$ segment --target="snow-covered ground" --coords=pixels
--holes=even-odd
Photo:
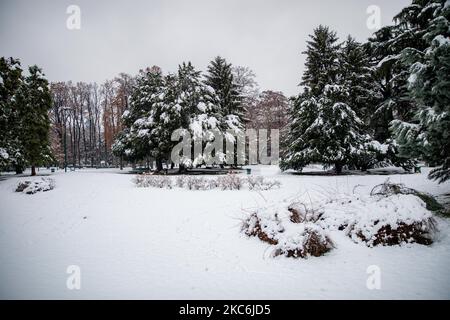
[[[0,176],[0,298],[54,298],[71,299],[88,298],[201,299],[387,299],[450,298],[450,220],[438,218],[439,235],[434,244],[428,247],[416,244],[404,246],[370,248],[353,242],[341,232],[331,234],[337,248],[319,258],[297,259],[283,257],[271,258],[269,245],[254,238],[248,238],[240,232],[241,221],[251,209],[268,203],[283,201],[287,203],[295,198],[314,199],[329,194],[358,192],[366,195],[375,184],[382,183],[388,176],[302,176],[280,173],[276,167],[253,167],[253,173],[270,176],[281,181],[282,188],[268,191],[192,191],[178,188],[172,189],[136,188],[132,182],[132,176],[113,169],[87,169],[64,173],[60,170],[53,174],[41,169],[40,174],[50,174],[55,182],[55,190],[30,195],[13,192],[20,178],[7,175]],[[390,176],[391,182],[403,182],[409,187],[437,195],[450,192],[450,183],[440,185],[425,178],[429,170],[423,169],[422,174]],[[69,290],[66,285],[67,268],[72,265],[79,266],[81,271],[81,290]],[[367,270],[373,264],[380,268],[381,289],[369,290],[365,284],[369,276]]]

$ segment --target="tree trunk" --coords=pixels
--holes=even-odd
[[[342,171],[343,166],[340,162],[336,162],[335,165],[335,173],[339,175],[340,173],[341,175]]]
[[[186,167],[182,164],[180,162],[179,167],[179,168],[178,172],[181,173],[185,173],[187,171]]]
[[[22,174],[23,172],[23,168],[21,166],[17,165],[16,167],[15,165],[15,170],[16,174]]]
[[[160,158],[156,158],[156,171],[159,172],[163,170],[163,164],[161,159]]]
[[[32,165],[31,168],[31,176],[36,176],[36,169],[35,165]]]

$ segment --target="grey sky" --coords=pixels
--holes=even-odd
[[[0,56],[13,56],[21,59],[23,65],[36,64],[42,67],[50,81],[102,81],[112,78],[120,72],[135,74],[145,66],[158,65],[166,72],[175,71],[179,63],[190,60],[199,70],[205,70],[207,64],[215,55],[221,55],[234,64],[248,66],[253,70],[262,89],[280,90],[289,95],[297,94],[305,57],[300,53],[305,49],[307,37],[318,24],[325,24],[336,30],[342,39],[349,33],[362,42],[374,32],[366,27],[367,14],[366,10],[369,5],[378,5],[381,10],[382,25],[390,24],[393,16],[411,0],[308,0],[263,0],[150,0],[146,1],[62,0],[0,0]],[[71,3],[81,7],[81,30],[67,30],[66,25],[66,9]]]

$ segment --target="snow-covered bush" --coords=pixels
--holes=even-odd
[[[172,179],[167,176],[161,175],[141,174],[143,175],[139,175],[135,176],[134,181],[137,187],[147,187],[164,188],[171,189],[172,187]]]
[[[266,179],[262,176],[250,176],[247,179],[247,183],[250,191],[251,190],[270,190],[274,188],[278,188],[281,186],[281,182],[277,180],[273,179]]]
[[[323,255],[334,248],[333,242],[331,240],[324,230],[314,223],[306,222],[308,223],[300,223],[296,229],[285,233],[280,236],[274,252],[274,256],[283,255],[287,257],[300,258],[306,258],[309,256],[313,256],[318,257]]]
[[[417,243],[427,245],[433,243],[433,236],[436,229],[436,223],[430,211],[426,209],[426,204],[418,197],[412,194],[407,195],[399,194],[394,194],[389,196],[370,196],[342,195],[336,200],[329,201],[321,206],[321,217],[318,222],[323,228],[333,230],[344,230],[351,239],[356,242],[363,242],[370,247],[380,245],[398,245],[404,243]]]
[[[312,222],[316,222],[321,216],[321,212],[310,207],[301,202],[295,202],[291,204],[290,204],[287,209],[290,213],[290,221],[294,223]]]
[[[273,252],[273,256],[283,255],[288,257],[301,258],[306,258],[309,256],[320,256],[333,249],[333,244],[331,240],[324,230],[318,225],[311,222],[293,222],[291,218],[292,213],[290,212],[288,207],[280,208],[260,208],[245,219],[242,226],[242,231],[248,236],[256,236],[261,240],[275,246]]]
[[[136,175],[133,180],[137,187],[149,187],[166,188],[170,189],[174,186],[181,188],[185,188],[189,190],[210,190],[219,188],[222,190],[241,190],[246,184],[250,190],[270,190],[274,188],[278,188],[282,185],[278,180],[272,179],[266,179],[261,176],[253,176],[246,178],[242,177],[235,173],[231,173],[226,175],[210,178],[196,176],[180,175],[175,177],[146,174]]]
[[[242,231],[248,236],[257,236],[261,240],[270,244],[278,244],[278,239],[277,241],[278,234],[284,232],[284,229],[276,213],[272,215],[268,214],[263,211],[259,211],[258,213],[254,213],[249,216],[243,223],[242,227]]]
[[[439,211],[445,208],[440,204],[436,200],[432,195],[422,192],[416,190],[411,188],[406,187],[404,184],[398,183],[391,183],[389,178],[383,183],[375,186],[370,193],[373,197],[373,195],[385,196],[389,196],[397,194],[412,194],[418,197],[425,202],[427,209],[431,211]]]
[[[187,177],[183,175],[178,175],[175,180],[175,185],[180,188],[182,188],[186,185],[186,181]]]
[[[277,256],[281,255],[297,258],[305,258],[309,256],[320,256],[331,250],[334,246],[328,232],[343,232],[352,240],[357,243],[362,243],[369,247],[380,245],[392,246],[413,243],[428,245],[432,243],[436,230],[436,222],[432,214],[427,208],[426,203],[413,193],[404,194],[390,191],[391,189],[398,190],[397,187],[382,185],[373,189],[371,195],[339,194],[324,197],[320,200],[305,202],[295,201],[288,205],[283,204],[270,206],[256,209],[243,221],[242,230],[248,237],[257,237],[261,240],[274,246],[273,255]],[[408,191],[414,190],[402,186],[401,190]]]
[[[19,181],[18,185],[15,191],[18,192],[22,192],[28,194],[34,194],[38,192],[43,192],[48,191],[54,189],[55,185],[55,183],[53,179],[49,178],[43,178],[45,177],[35,180],[29,180]]]
[[[243,184],[243,178],[242,178],[235,174],[226,174],[228,175],[218,177],[217,180],[218,186],[223,190],[239,190],[242,188]]]
[[[210,187],[208,181],[208,180],[203,177],[194,177],[190,176],[192,177],[187,177],[185,180],[185,187],[190,190],[208,190]]]

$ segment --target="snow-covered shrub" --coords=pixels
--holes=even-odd
[[[316,210],[312,207],[308,206],[301,202],[295,202],[291,204],[290,204],[287,209],[290,213],[290,221],[294,223],[312,222],[316,222],[321,216],[323,212]]]
[[[171,189],[172,187],[172,179],[168,176],[161,175],[141,174],[143,175],[139,175],[135,176],[134,181],[137,187],[147,187],[164,188]]]
[[[208,189],[214,189],[219,188],[219,184],[218,179],[210,179],[208,180],[207,181]]]
[[[278,243],[274,252],[274,256],[283,255],[287,257],[300,258],[306,258],[309,256],[313,256],[318,257],[323,255],[334,248],[333,242],[331,240],[324,230],[314,223],[307,222],[307,223],[298,224],[298,228],[293,232],[287,232],[279,237]]]
[[[172,180],[170,177],[162,175],[153,175],[151,181],[153,187],[162,188],[172,189]]]
[[[243,184],[243,179],[237,175],[235,174],[226,174],[228,175],[218,177],[217,180],[218,186],[223,190],[239,190],[242,188]]]
[[[384,183],[375,186],[370,193],[373,197],[374,195],[385,196],[389,196],[397,194],[412,194],[418,197],[424,201],[428,210],[433,211],[439,211],[445,208],[438,202],[436,200],[432,195],[422,192],[416,190],[411,188],[406,187],[404,184],[398,183],[391,183],[388,177]]]
[[[273,205],[255,210],[243,221],[242,230],[247,236],[255,237],[274,246],[273,256],[283,255],[288,257],[303,258],[310,256],[320,256],[331,250],[334,246],[327,232],[343,231],[352,241],[371,247],[381,245],[391,246],[412,243],[427,245],[432,243],[436,230],[436,221],[431,213],[426,207],[426,203],[413,193],[406,194],[391,192],[392,187],[374,188],[373,195],[341,194],[336,194],[324,197],[320,200],[312,201],[306,203],[297,201],[290,204]]]
[[[426,209],[426,204],[419,198],[412,194],[405,195],[401,194],[394,194],[389,196],[370,196],[342,195],[336,200],[328,201],[321,206],[322,215],[318,222],[324,229],[337,230],[344,230],[351,239],[356,242],[363,242],[370,247],[380,245],[396,245],[404,243],[416,243],[428,245],[432,243],[436,223],[430,211]]]
[[[318,225],[312,222],[293,222],[291,219],[291,213],[288,207],[278,208],[272,208],[260,208],[245,219],[242,226],[242,231],[248,236],[256,236],[261,240],[275,246],[273,252],[273,256],[283,255],[287,257],[302,258],[306,258],[309,256],[320,256],[333,249],[333,243],[324,230]]]
[[[270,190],[274,188],[278,188],[281,186],[281,182],[277,180],[273,179],[266,179],[262,176],[250,176],[246,179],[247,183],[250,190]]]
[[[190,190],[207,190],[209,189],[209,185],[208,180],[203,177],[187,177],[185,181],[185,187]]]
[[[28,194],[34,194],[38,192],[43,192],[48,191],[54,189],[55,185],[55,183],[53,179],[49,178],[43,178],[45,177],[35,180],[29,180],[19,181],[18,185],[15,191],[18,192],[22,192]]]
[[[146,175],[142,174],[143,175],[138,175],[134,176],[133,180],[132,180],[134,184],[136,184],[137,187],[149,187],[148,181],[147,180]]]
[[[183,175],[178,175],[175,180],[175,185],[178,187],[182,188],[186,185],[186,181],[187,177]]]
[[[278,244],[278,234],[284,232],[284,229],[276,213],[272,215],[270,214],[265,214],[262,210],[257,213],[252,213],[243,223],[242,227],[242,231],[248,236],[257,236],[261,240],[268,243],[273,245]]]
[[[263,176],[249,176],[247,179],[248,186],[250,190],[252,190],[258,187],[263,182],[264,178]]]

